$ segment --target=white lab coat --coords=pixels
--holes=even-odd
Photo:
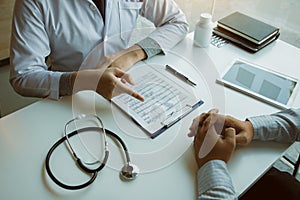
[[[152,21],[157,28],[148,36],[157,42],[165,53],[185,36],[188,30],[188,25],[184,15],[173,0],[106,0],[106,15],[104,24],[101,14],[92,0],[26,0],[16,0],[13,21],[11,47],[11,72],[10,81],[15,90],[20,94],[25,96],[46,97],[57,99],[59,98],[59,79],[63,72],[76,71],[89,53],[93,49],[101,42],[102,48],[101,56],[110,54],[121,50],[127,48],[131,33],[135,27],[137,18],[139,14]],[[49,71],[44,59],[49,56],[52,68]]]

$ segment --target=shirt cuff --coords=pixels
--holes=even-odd
[[[261,140],[265,141],[268,140],[272,140],[278,137],[277,131],[278,133],[278,127],[275,121],[273,116],[269,115],[261,115],[263,116],[250,117],[246,119],[251,122],[254,131],[253,140]]]
[[[50,92],[48,88],[47,91],[49,91],[49,94],[48,94],[44,96],[48,96],[49,100],[50,99],[58,100],[59,98],[59,81],[62,74],[62,72],[54,72],[50,71],[48,75],[47,73],[46,76],[50,76]]]
[[[162,52],[162,50],[160,46],[156,41],[149,37],[146,38],[135,44],[141,47],[145,52],[147,56],[147,58],[150,58]]]
[[[68,96],[72,95],[73,91],[73,87],[71,83],[71,80],[72,72],[65,72],[67,73],[63,73],[60,78],[59,83],[59,96]]]
[[[220,160],[211,160],[201,167],[198,171],[197,178],[198,176],[198,199],[202,199],[202,196],[208,197],[222,198],[235,199],[236,194],[230,177],[229,174],[226,163],[224,161]]]

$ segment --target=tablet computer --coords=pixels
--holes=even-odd
[[[285,75],[268,69],[258,65],[242,59],[235,59],[229,66],[217,81],[219,83],[255,98],[280,108],[289,108],[291,105],[299,89],[299,80]]]

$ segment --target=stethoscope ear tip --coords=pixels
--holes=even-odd
[[[123,181],[130,181],[136,179],[137,175],[138,177],[139,172],[139,168],[135,165],[129,162],[127,163],[123,166],[123,167],[120,172],[120,179]]]

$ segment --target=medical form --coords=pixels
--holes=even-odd
[[[204,102],[195,97],[192,92],[188,92],[185,88],[181,86],[182,82],[178,79],[169,75],[165,70],[158,70],[158,66],[148,64],[136,67],[128,72],[137,84],[131,87],[143,96],[146,101],[142,102],[127,94],[122,94],[113,98],[111,101],[127,114],[153,138],[159,135],[169,127],[181,119],[199,106]]]

